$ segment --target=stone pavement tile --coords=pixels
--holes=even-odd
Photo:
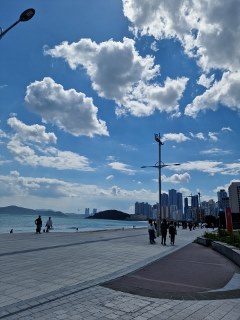
[[[206,320],[215,320],[215,318],[213,316],[209,315],[208,315],[203,319]]]
[[[168,315],[160,314],[159,315],[152,317],[151,320],[168,320],[169,318],[169,316]],[[174,318],[170,319],[173,320],[173,319]]]
[[[135,319],[134,316],[130,315],[123,315],[121,319],[122,320],[131,320]]]
[[[0,312],[0,319],[10,314],[9,313],[7,310],[3,310],[1,311]]]
[[[236,309],[231,311],[226,315],[222,318],[220,319],[223,320],[240,320],[240,309],[238,305],[238,309]]]

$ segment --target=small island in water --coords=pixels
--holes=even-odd
[[[116,220],[120,220],[137,221],[146,220],[146,217],[144,217],[136,215],[131,214],[131,215],[121,211],[115,210],[107,210],[99,212],[98,212],[86,218],[91,219],[97,219]]]

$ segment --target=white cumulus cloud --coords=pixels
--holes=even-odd
[[[124,12],[125,16],[131,21],[134,32],[155,37],[156,40],[167,38],[175,38],[180,41],[188,55],[196,57],[201,68],[207,70],[211,68],[228,69],[234,71],[240,68],[240,45],[239,41],[240,35],[240,31],[239,27],[240,21],[240,2],[236,0],[222,1],[218,0],[214,1],[210,0],[173,0],[169,1],[161,0],[123,0]]]
[[[35,81],[28,86],[25,98],[25,101],[31,111],[38,114],[42,117],[43,121],[54,124],[65,131],[70,133],[75,136],[85,135],[91,137],[95,135],[109,135],[105,121],[97,119],[98,108],[93,103],[92,98],[86,97],[84,93],[78,92],[74,89],[64,90],[63,86],[56,83],[53,79],[46,77],[41,81]]]
[[[182,133],[166,133],[168,134],[164,134],[162,140],[164,141],[171,140],[169,141],[174,141],[178,143],[184,142],[188,140],[192,140],[184,134]]]
[[[15,130],[16,134],[15,133],[15,137],[24,141],[30,141],[40,143],[47,143],[45,144],[51,143],[55,143],[57,142],[57,138],[54,133],[46,133],[45,129],[46,129],[44,126],[36,124],[32,125],[27,125],[22,122],[15,117],[11,117],[13,118],[9,118],[7,122],[10,127]]]
[[[8,149],[12,155],[14,159],[23,165],[27,165],[33,167],[38,167],[53,168],[59,170],[93,171],[94,169],[90,166],[88,158],[86,157],[70,151],[63,151],[51,146],[51,144],[56,144],[57,138],[54,133],[47,133],[45,127],[36,124],[34,125],[28,125],[14,117],[8,119],[8,123],[14,133],[6,136],[7,140],[6,144]]]
[[[224,105],[229,108],[239,112],[240,101],[239,84],[240,75],[239,71],[240,67],[240,0],[234,0],[225,1],[221,0],[173,0],[169,1],[161,0],[123,0],[124,15],[128,18],[132,25],[131,28],[135,34],[153,36],[157,42],[162,39],[176,39],[180,42],[188,56],[194,58],[203,72],[198,81],[198,83],[204,86],[208,89],[203,95],[196,97],[192,103],[188,104],[185,110],[185,115],[196,117],[199,112],[211,109],[215,111],[219,105]],[[214,75],[207,77],[206,75],[217,69],[224,73],[221,80],[213,83],[214,79]]]
[[[196,138],[200,140],[205,140],[204,134],[201,132],[195,134],[191,132],[190,131],[190,135],[192,138]]]
[[[129,175],[133,175],[135,174],[135,170],[131,169],[129,166],[129,165],[119,162],[112,162],[108,164],[111,168],[117,171],[119,171],[123,173],[125,173]]]
[[[197,116],[199,112],[203,112],[209,109],[216,111],[220,104],[221,104],[233,110],[240,111],[240,89],[239,91],[240,83],[240,72],[225,72],[222,77],[222,79],[214,83],[212,87],[205,91],[202,95],[195,97],[192,103],[188,104],[185,109],[185,115],[190,116],[194,118]]]
[[[89,166],[89,160],[85,157],[77,154],[70,151],[63,151],[56,149],[58,148],[51,147],[43,149],[43,147],[41,150],[43,154],[39,154],[37,149],[22,143],[22,142],[12,139],[7,145],[8,148],[15,160],[19,162],[23,165],[28,165],[32,167],[44,167],[53,168],[59,170],[66,170],[89,171],[95,170]]]
[[[203,87],[209,88],[214,80],[214,76],[215,78],[214,74],[209,77],[208,77],[204,74],[202,74],[198,80],[197,83],[200,85],[205,86]]]
[[[179,183],[188,182],[191,178],[190,174],[188,173],[185,173],[181,174],[173,174],[173,175],[168,177],[164,175],[162,175],[162,181],[165,182],[177,184]]]
[[[180,115],[178,102],[181,98],[186,86],[188,79],[184,77],[175,79],[167,78],[163,86],[153,82],[159,74],[160,66],[154,64],[154,58],[151,56],[141,57],[135,47],[135,41],[125,37],[122,42],[113,41],[112,39],[98,44],[90,39],[81,39],[79,42],[73,43],[64,42],[51,49],[45,48],[44,53],[55,58],[64,58],[71,68],[75,70],[79,65],[84,67],[92,82],[92,87],[102,97],[114,100],[117,105],[116,114],[120,115],[128,113],[138,117],[151,115],[156,110],[169,113],[175,116]]]

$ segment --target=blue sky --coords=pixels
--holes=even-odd
[[[32,20],[20,23],[0,40],[0,148],[0,206],[17,205],[36,209],[45,208],[67,212],[83,213],[86,207],[102,210],[115,209],[133,213],[135,201],[155,204],[158,198],[157,170],[153,168],[141,169],[141,165],[155,165],[158,160],[158,146],[154,139],[154,133],[160,133],[164,144],[162,148],[162,162],[167,163],[181,163],[178,167],[167,167],[162,170],[162,192],[173,188],[187,195],[201,193],[202,201],[216,198],[218,189],[227,188],[232,181],[239,181],[240,167],[239,139],[240,83],[240,52],[239,48],[240,2],[236,0],[190,0],[174,1],[151,0],[69,0],[33,1],[1,0],[0,25],[4,30],[18,19],[21,12],[28,8],[34,8],[36,13]]]

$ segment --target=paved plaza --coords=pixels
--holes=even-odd
[[[200,229],[191,231],[179,229],[175,246],[161,246],[159,238],[156,245],[149,245],[147,229],[132,229],[130,230],[123,230],[100,232],[45,233],[38,235],[33,233],[17,234],[1,234],[0,263],[0,319],[42,319],[97,320],[118,319],[127,320],[134,319],[138,320],[157,319],[181,320],[185,319],[192,320],[240,320],[240,298],[213,300],[183,300],[163,299],[137,295],[114,290],[101,286],[106,282],[128,274],[176,251],[183,248],[204,232]]]

